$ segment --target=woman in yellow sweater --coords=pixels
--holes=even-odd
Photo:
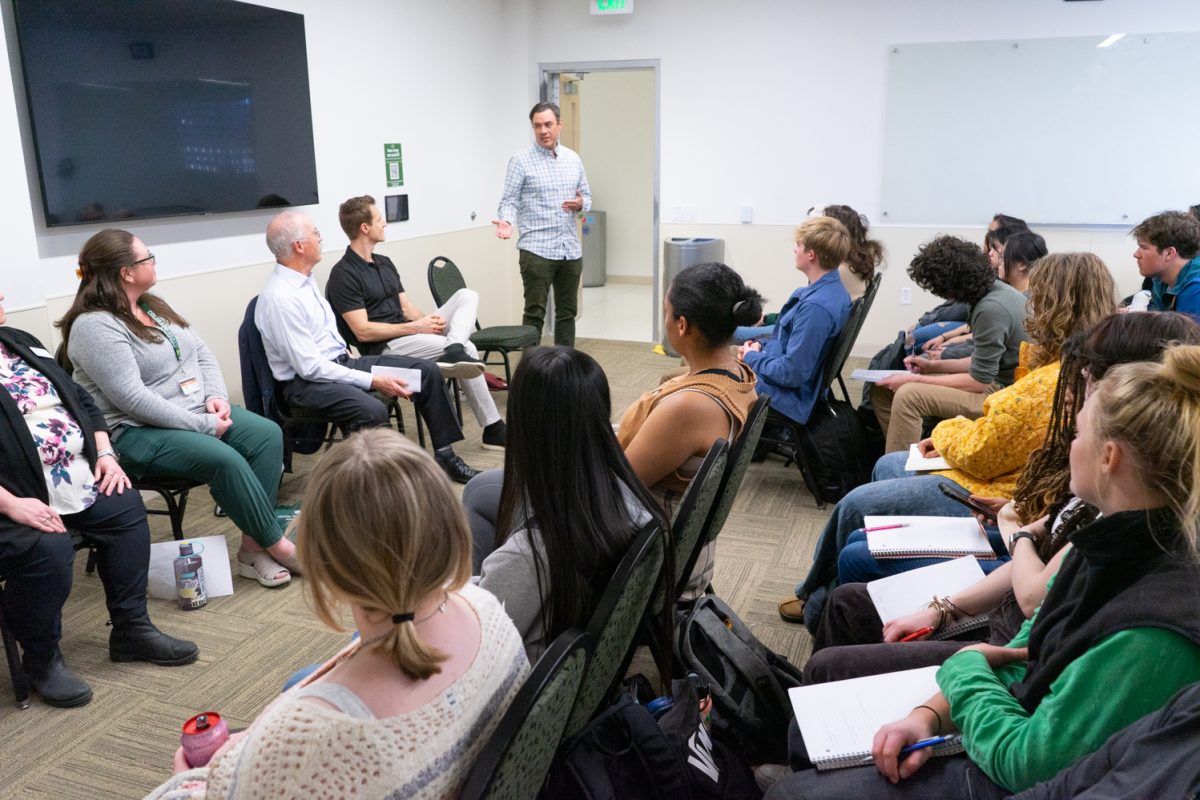
[[[809,575],[797,588],[795,596],[779,604],[783,619],[807,624],[815,630],[825,593],[845,565],[847,580],[862,580],[887,574],[869,555],[864,542],[845,554],[852,533],[863,526],[863,516],[880,514],[967,515],[967,509],[942,495],[938,485],[949,481],[977,495],[1012,498],[1020,469],[1045,438],[1053,410],[1053,400],[1058,379],[1060,349],[1071,332],[1084,329],[1115,311],[1115,284],[1105,264],[1090,252],[1046,255],[1031,267],[1028,331],[1036,346],[1024,347],[1016,383],[987,397],[980,419],[955,418],[938,424],[931,438],[919,443],[927,455],[942,455],[953,469],[917,476],[903,470],[908,453],[893,453],[879,459],[871,482],[854,490],[837,504],[819,541]],[[980,562],[986,571],[1002,562]]]

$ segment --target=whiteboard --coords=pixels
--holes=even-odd
[[[888,57],[889,67],[883,161],[882,214],[889,223],[982,225],[998,211],[1039,223],[1132,225],[1164,209],[1183,209],[1200,202],[1200,96],[1195,78],[1200,72],[1200,33],[1130,34],[1108,47],[1097,47],[1107,36],[894,45]]]

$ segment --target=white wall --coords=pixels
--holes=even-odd
[[[654,143],[655,84],[653,70],[590,71],[579,84],[581,127],[580,154],[584,161],[593,198],[593,208],[605,211],[607,228],[606,247],[608,275],[649,279],[652,273],[653,237]]]
[[[1193,30],[1200,29],[1200,4],[1190,0],[1107,0],[1101,3],[1069,3],[1047,0],[861,0],[842,2],[838,0],[658,0],[638,4],[632,16],[591,17],[584,3],[536,0],[532,26],[535,57],[540,63],[661,58],[661,236],[728,234],[727,260],[780,302],[798,281],[789,264],[789,230],[814,203],[847,203],[871,217],[875,234],[888,246],[890,270],[860,339],[860,353],[880,346],[931,304],[917,292],[912,307],[899,307],[899,286],[916,245],[944,229],[935,219],[925,226],[887,228],[880,211],[887,49],[893,43]],[[1094,248],[1108,262],[1123,289],[1138,284],[1125,231],[1099,228],[1038,228],[1054,249]],[[945,97],[930,102],[957,103],[987,125],[986,108],[997,114],[1004,104],[995,98]],[[1129,146],[1163,146],[1163,128],[1156,123],[1145,127],[1146,140]],[[680,224],[671,215],[676,206],[695,207],[695,223]],[[753,204],[755,225],[738,225],[740,204]],[[981,242],[985,219],[962,234]],[[1138,113],[1136,97],[1129,98],[1129,113]],[[1020,215],[1021,208],[995,209]]]
[[[490,230],[509,154],[531,139],[524,111],[528,106],[529,45],[526,30],[527,0],[442,0],[435,4],[400,4],[382,0],[331,3],[318,0],[257,0],[261,3],[305,14],[315,144],[321,204],[306,208],[324,235],[330,264],[346,246],[336,218],[338,203],[356,194],[408,193],[412,220],[388,227],[391,240],[435,236],[447,256],[457,259],[459,245],[474,256],[463,266],[469,284],[494,300],[494,312],[485,299],[483,314],[496,324],[513,321],[515,256],[512,243],[489,239],[481,249],[477,236]],[[15,317],[45,332],[49,320],[38,321],[36,310],[49,302],[57,308],[76,290],[75,256],[83,242],[103,225],[48,229],[44,228],[33,158],[23,128],[25,112],[16,47],[5,44],[6,59],[0,59],[0,186],[0,215],[5,221],[5,254],[0,263],[0,287],[10,311],[35,310]],[[227,324],[205,326],[204,335],[219,352],[229,352],[243,308],[257,286],[258,266],[270,260],[262,235],[272,212],[259,211],[190,218],[130,222],[129,228],[156,252],[163,296],[182,309],[211,306]],[[382,143],[403,143],[405,186],[395,191],[385,189]],[[425,263],[399,264],[407,284],[423,291]],[[14,41],[11,3],[1,6],[8,41]],[[188,296],[176,296],[175,279],[188,278]],[[237,372],[237,361],[221,358],[227,378]],[[250,269],[256,280],[244,281],[229,270]]]

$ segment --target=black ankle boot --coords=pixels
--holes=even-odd
[[[23,660],[23,667],[25,675],[33,691],[37,693],[47,705],[64,708],[80,706],[89,703],[93,696],[91,688],[81,677],[70,670],[65,664],[60,651],[56,648],[49,654],[36,654],[25,652]]]
[[[178,666],[194,662],[198,656],[198,647],[192,642],[174,638],[158,630],[147,616],[113,625],[109,645],[111,661],[118,662],[145,661],[162,666]]]

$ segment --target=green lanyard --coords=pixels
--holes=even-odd
[[[177,339],[166,321],[161,318],[144,303],[139,303],[139,307],[148,315],[165,336],[173,348],[177,362],[181,362],[181,350]]]

